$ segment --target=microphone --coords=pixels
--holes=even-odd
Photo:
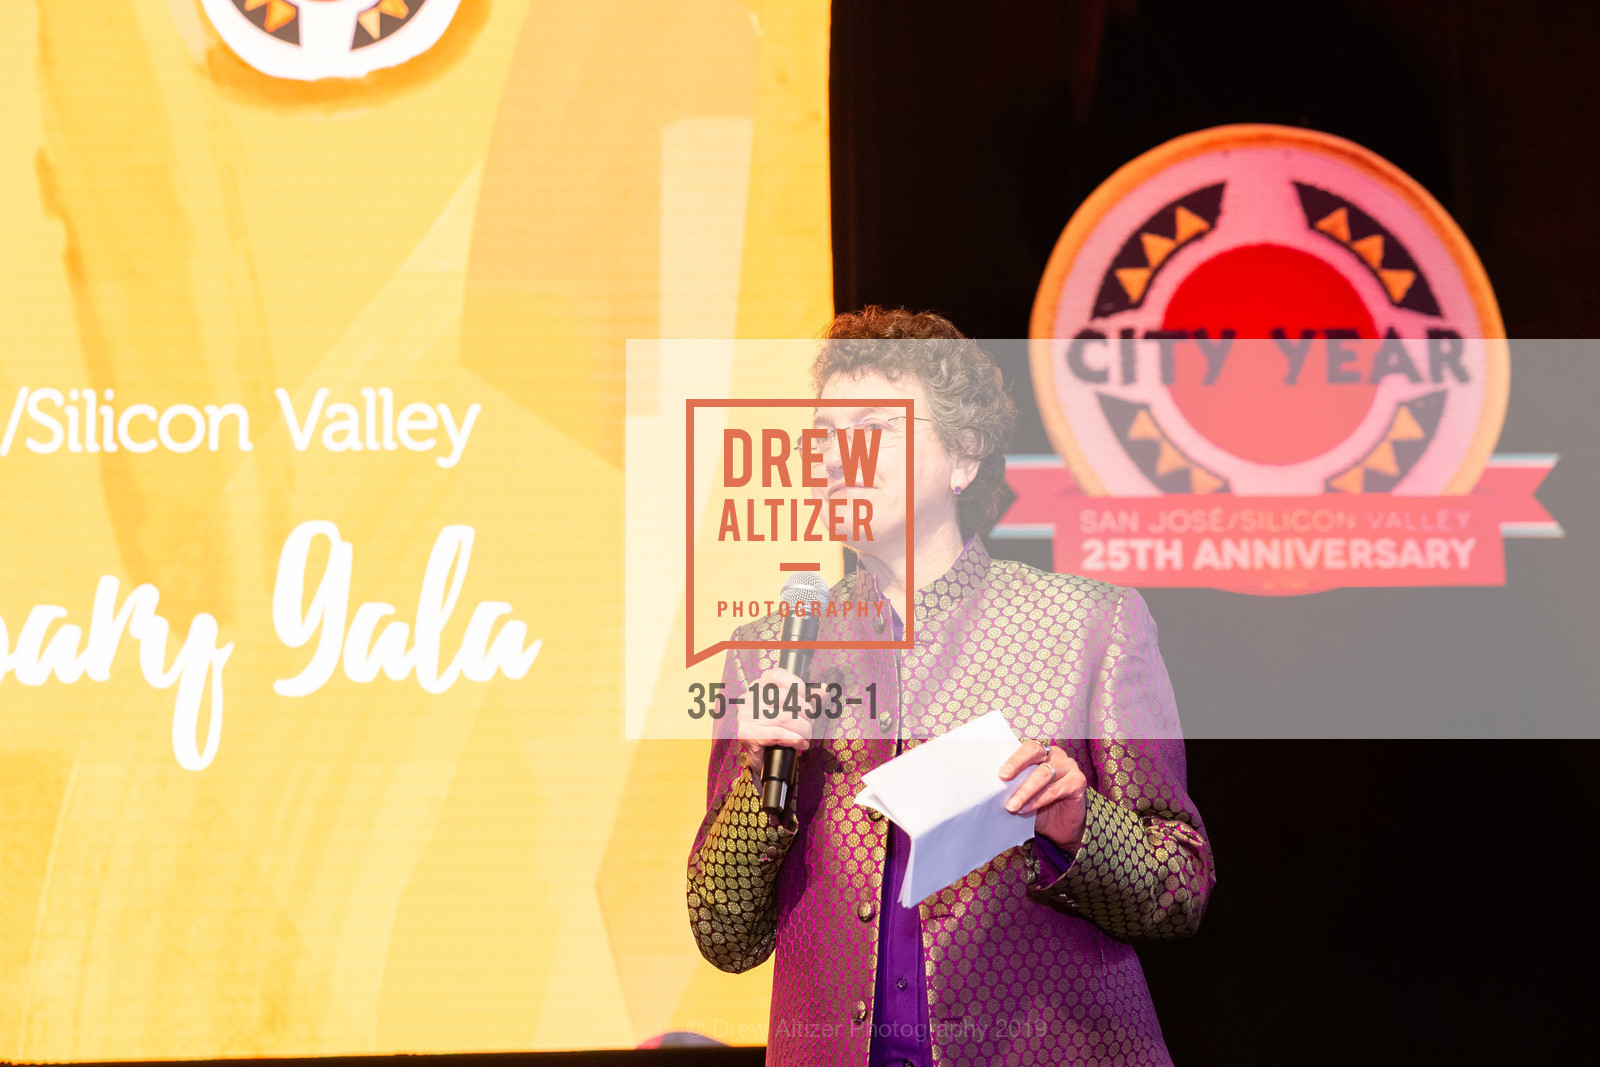
[[[781,640],[785,643],[816,641],[819,620],[812,612],[811,604],[826,604],[830,598],[830,590],[825,580],[817,572],[797,572],[786,582],[781,593],[781,600],[790,605],[791,613],[784,619]],[[787,813],[793,792],[797,751],[790,747],[768,746],[764,750],[762,784],[762,810],[780,819]],[[813,655],[813,649],[791,647],[780,650],[778,666],[796,675],[803,683],[808,681]],[[804,612],[795,610],[802,604],[806,605]]]

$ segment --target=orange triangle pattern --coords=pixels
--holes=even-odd
[[[1139,236],[1147,265],[1142,268],[1131,267],[1118,269],[1113,272],[1134,305],[1140,302],[1154,273],[1176,249],[1196,236],[1209,230],[1211,226],[1206,220],[1181,205],[1175,208],[1174,216],[1175,236],[1171,238],[1148,232],[1139,232]]]
[[[1331,480],[1329,484],[1335,489],[1345,493],[1358,494],[1362,492],[1364,487],[1364,469],[1358,465],[1336,478]]]
[[[1400,304],[1417,279],[1416,271],[1407,269],[1384,269],[1382,265],[1385,249],[1384,234],[1374,234],[1352,242],[1347,207],[1340,207],[1313,224],[1313,228],[1337,240],[1359,256],[1379,278],[1393,304]]]
[[[1406,441],[1423,439],[1426,435],[1423,429],[1412,414],[1409,407],[1402,405],[1398,410],[1396,417],[1386,437],[1387,441]]]
[[[377,6],[378,11],[396,18],[404,18],[410,13],[405,0],[380,0]]]
[[[1426,433],[1407,405],[1402,404],[1398,408],[1389,428],[1379,445],[1358,464],[1327,483],[1333,488],[1343,492],[1358,493],[1363,491],[1364,472],[1370,470],[1393,478],[1400,474],[1399,464],[1393,448],[1393,442],[1422,440],[1426,438]]]
[[[1153,272],[1151,268],[1121,268],[1116,270],[1115,274],[1132,302],[1137,304],[1141,299],[1147,285]]]
[[[1196,236],[1210,229],[1211,225],[1204,219],[1180,205],[1175,212],[1175,242],[1181,245]]]
[[[1160,477],[1186,469],[1190,474],[1191,492],[1198,495],[1210,494],[1226,487],[1226,481],[1188,460],[1164,435],[1148,409],[1141,406],[1125,434],[1127,441],[1154,441],[1159,445],[1159,450],[1155,466],[1155,476]]]
[[[1159,442],[1160,450],[1155,469],[1158,476],[1164,476],[1187,466],[1187,462],[1181,453],[1164,439]]]
[[[1349,243],[1348,247],[1355,252],[1375,271],[1379,269],[1382,261],[1384,248],[1384,237],[1380,234],[1373,234],[1365,238]]]
[[[1190,466],[1192,492],[1198,495],[1207,495],[1223,487],[1224,483],[1222,479],[1217,477],[1199,466]]]
[[[265,18],[265,29],[269,32],[273,32],[294,20],[298,13],[296,7],[285,0],[267,0],[267,10]]]
[[[1388,291],[1393,302],[1398,303],[1409,290],[1415,279],[1415,272],[1404,269],[1381,269],[1376,272]]]
[[[1158,267],[1178,244],[1176,240],[1149,233],[1139,233],[1148,264],[1153,269]]]
[[[1314,228],[1334,238],[1343,244],[1349,245],[1351,236],[1348,223],[1348,212],[1346,207],[1340,207],[1316,223]]]
[[[1161,440],[1161,434],[1147,408],[1141,408],[1130,427],[1127,436],[1130,440]]]
[[[1363,461],[1362,467],[1393,477],[1399,474],[1399,469],[1391,441],[1385,440]]]
[[[357,20],[367,33],[375,39],[379,37],[381,28],[380,5],[362,12],[357,16]]]

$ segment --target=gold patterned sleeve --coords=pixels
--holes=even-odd
[[[687,900],[691,929],[702,955],[720,970],[739,973],[758,966],[770,956],[776,945],[777,877],[783,861],[798,832],[792,813],[785,825],[763,812],[753,774],[743,763],[740,744],[729,734],[734,724],[730,723],[713,742],[708,771],[708,811],[698,830],[688,861]],[[729,650],[724,675],[728,698],[743,696],[744,680],[736,652]]]
[[[1185,757],[1170,682],[1157,646],[1155,625],[1139,593],[1129,589],[1120,598],[1105,659],[1092,695],[1090,753],[1094,768],[1085,768],[1091,782],[1084,840],[1065,871],[1049,884],[1040,884],[1037,873],[1029,891],[1034,897],[1087,919],[1114,937],[1125,940],[1180,938],[1196,932],[1215,880],[1211,846],[1199,813],[1187,793]]]

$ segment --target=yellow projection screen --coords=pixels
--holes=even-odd
[[[628,740],[622,725],[626,415],[635,388],[648,412],[651,365],[628,363],[629,338],[812,338],[830,318],[826,0],[22,0],[1,4],[0,263],[0,869],[0,1059],[58,1060],[626,1047],[715,1015],[730,1043],[761,1043],[771,972],[725,976],[702,961],[687,934],[683,861],[703,808],[705,742]],[[730,370],[759,393],[764,365]]]

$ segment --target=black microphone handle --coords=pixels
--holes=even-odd
[[[762,809],[776,818],[783,818],[789,810],[795,779],[797,749],[788,747],[768,746],[764,750],[762,784]],[[818,620],[811,616],[802,617],[792,614],[785,619],[781,638],[785,643],[816,640]],[[813,657],[813,649],[784,648],[779,653],[778,666],[793,673],[803,682],[807,682]]]

